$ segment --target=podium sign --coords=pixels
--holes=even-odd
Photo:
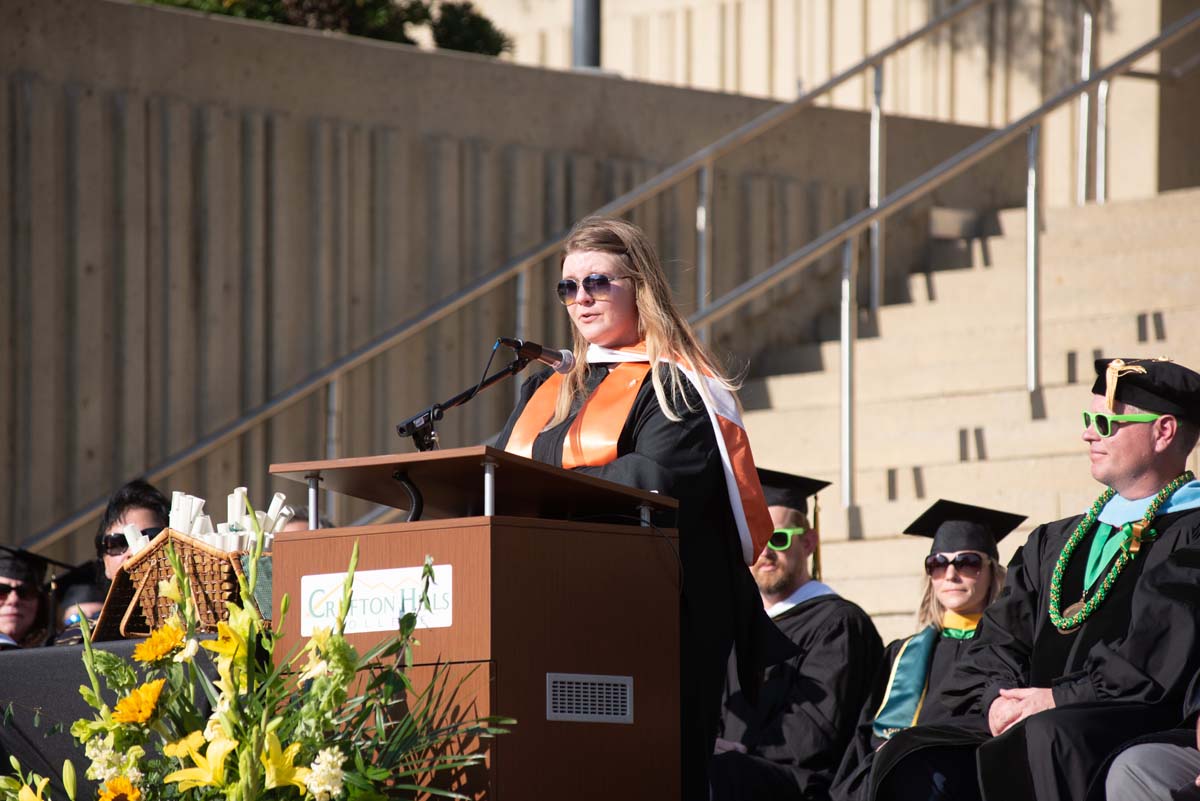
[[[518,801],[567,795],[577,799],[674,799],[679,797],[679,612],[680,569],[676,532],[638,524],[639,506],[671,510],[675,501],[484,448],[452,451],[272,466],[272,473],[306,481],[316,474],[325,488],[383,503],[403,504],[408,497],[390,476],[401,471],[423,494],[426,512],[443,516],[458,508],[471,513],[405,523],[280,534],[274,544],[274,603],[277,615],[283,593],[292,599],[278,651],[285,654],[303,642],[302,630],[322,625],[336,609],[340,586],[355,541],[361,549],[349,641],[362,651],[395,631],[394,621],[419,599],[421,566],[432,556],[436,582],[430,593],[433,610],[420,620],[414,681],[427,680],[434,664],[450,665],[452,682],[470,674],[454,701],[464,716],[503,715],[519,722],[490,743],[487,768],[455,789],[480,798]],[[483,506],[482,461],[493,460],[496,516],[473,514]],[[391,614],[392,630],[379,630]],[[591,520],[602,516],[627,522]]]

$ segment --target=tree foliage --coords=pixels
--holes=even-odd
[[[146,0],[150,2],[211,13],[333,31],[406,44],[415,44],[409,30],[410,26],[430,26],[436,46],[443,48],[495,56],[513,50],[512,40],[468,0]]]

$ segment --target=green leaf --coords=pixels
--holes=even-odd
[[[94,662],[98,673],[104,676],[110,688],[120,694],[124,693],[137,685],[137,676],[132,666],[119,656],[110,652],[96,649],[93,653]]]
[[[12,702],[6,705],[3,715],[3,725],[8,726],[11,722],[14,715]]]
[[[33,721],[33,726],[36,728],[40,727],[41,716],[41,712],[40,708],[36,708],[34,712]]]

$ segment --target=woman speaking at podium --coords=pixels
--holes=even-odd
[[[683,800],[707,798],[706,764],[712,752],[728,656],[736,648],[743,687],[756,687],[758,672],[778,643],[747,569],[773,531],[734,393],[736,382],[724,376],[672,302],[668,282],[652,245],[639,227],[620,219],[591,217],[580,221],[568,235],[557,293],[572,319],[575,366],[569,373],[537,375],[523,384],[518,404],[498,438],[497,447],[543,462],[676,498],[679,502],[678,529],[683,573],[681,603],[681,680]]]

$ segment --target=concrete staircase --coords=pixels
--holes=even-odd
[[[1091,478],[1080,434],[1096,356],[1166,356],[1200,369],[1200,190],[1186,190],[1142,200],[1046,211],[1042,244],[1042,356],[1044,392],[1036,399],[1024,389],[1024,211],[1001,212],[1000,235],[970,243],[975,267],[915,274],[910,279],[911,302],[881,309],[877,335],[857,345],[857,479],[863,538],[850,541],[837,485],[822,493],[825,580],[873,615],[885,641],[912,631],[927,542],[897,534],[937,497],[980,504],[1029,515],[1029,523],[1000,544],[1005,561],[1025,539],[1034,524],[1078,513],[1102,490]],[[793,362],[823,365],[823,370],[755,378],[743,390],[747,425],[759,464],[836,481],[838,470],[838,341],[798,348]]]

